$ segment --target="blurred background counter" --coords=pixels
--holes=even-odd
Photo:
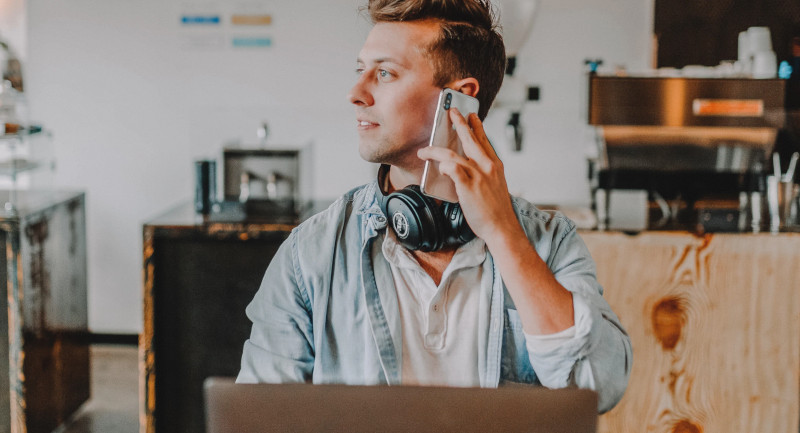
[[[632,375],[625,395],[617,407],[601,417],[600,432],[680,431],[685,432],[727,432],[742,431],[797,432],[800,419],[800,338],[800,233],[762,234],[708,234],[699,236],[683,232],[656,231],[630,235],[619,232],[581,232],[597,264],[597,276],[605,291],[604,296],[617,314],[632,340],[634,355]]]
[[[193,202],[182,204],[145,224],[143,228],[144,242],[144,331],[140,338],[140,376],[141,422],[146,432],[204,432],[202,383],[205,378],[211,376],[234,376],[238,374],[244,341],[249,337],[251,324],[245,313],[245,308],[257,291],[270,260],[294,227],[307,217],[327,206],[329,201],[305,205],[306,212],[270,212],[265,202],[258,209],[236,202],[223,202],[216,205],[216,210],[206,215],[196,214]]]

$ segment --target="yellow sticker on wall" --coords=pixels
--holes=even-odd
[[[272,22],[272,18],[270,14],[235,14],[231,16],[231,22],[233,25],[254,26],[269,26]]]

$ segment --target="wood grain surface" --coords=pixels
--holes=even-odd
[[[617,407],[600,418],[599,432],[667,432],[671,433],[718,432],[798,432],[800,414],[800,234],[761,235],[721,234],[700,237],[682,233],[645,233],[634,236],[618,233],[585,232],[581,234],[597,264],[598,279],[605,288],[605,297],[618,315],[632,339],[634,356],[632,375],[625,395]]]

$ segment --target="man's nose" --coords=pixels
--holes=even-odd
[[[360,106],[362,105],[367,106],[371,106],[374,102],[371,94],[370,87],[366,73],[359,76],[357,81],[348,94],[348,98],[351,103]]]

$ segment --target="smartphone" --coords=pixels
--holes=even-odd
[[[477,113],[479,108],[479,101],[475,98],[445,87],[441,92],[438,101],[429,146],[446,147],[463,156],[464,154],[462,145],[449,116],[449,109],[453,107],[457,108],[465,118],[471,113]],[[439,168],[439,162],[428,160],[425,165],[420,187],[421,192],[431,197],[450,202],[458,202],[454,182],[447,176],[440,173]]]

